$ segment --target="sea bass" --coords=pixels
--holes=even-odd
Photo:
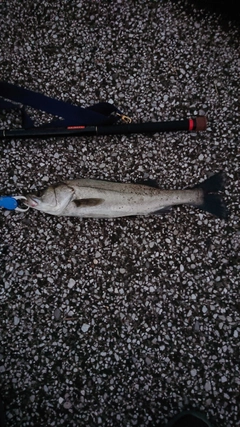
[[[218,192],[223,190],[223,177],[222,173],[218,173],[192,188],[180,190],[162,190],[158,188],[147,185],[143,185],[127,183],[120,183],[89,179],[83,179],[69,180],[52,185],[43,191],[40,196],[31,194],[27,195],[24,204],[38,210],[52,215],[63,216],[73,216],[89,218],[109,218],[129,216],[160,214],[171,206],[184,204],[191,205],[208,212],[220,218],[226,218],[226,208]]]

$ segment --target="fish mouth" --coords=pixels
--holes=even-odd
[[[38,206],[38,201],[36,196],[32,195],[28,195],[27,194],[26,199],[23,203],[28,206],[34,208],[37,206]]]

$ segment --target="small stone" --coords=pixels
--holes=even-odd
[[[197,332],[201,331],[200,330],[200,325],[198,320],[195,321],[194,330]]]
[[[204,305],[202,309],[202,312],[205,313],[208,311],[207,307]]]
[[[69,409],[73,406],[72,405],[70,401],[65,401],[67,402],[64,402],[63,406],[65,409]]]
[[[211,384],[208,380],[205,385],[205,389],[206,391],[210,391],[211,389]]]
[[[74,287],[75,283],[76,283],[74,279],[71,278],[69,281],[68,286],[68,288],[72,289]]]
[[[191,373],[191,376],[196,376],[197,374],[197,373],[196,369],[192,369],[190,373]]]
[[[148,357],[147,356],[145,360],[147,365],[151,365],[152,362],[150,358]]]
[[[62,404],[64,401],[65,400],[61,397],[60,396],[58,402],[59,400],[59,404]]]
[[[124,268],[120,268],[120,270],[119,270],[121,274],[122,274],[126,273],[126,269]]]
[[[18,325],[20,321],[19,317],[15,316],[14,317],[14,325],[17,326]]]
[[[90,327],[90,326],[91,325],[87,324],[84,323],[81,328],[82,332],[85,332],[83,333],[87,332]]]
[[[180,272],[183,272],[184,271],[184,267],[181,263],[180,268]]]
[[[61,312],[59,308],[56,308],[54,312],[54,318],[57,320],[59,320],[61,316]]]

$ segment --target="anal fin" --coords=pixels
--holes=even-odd
[[[151,212],[151,215],[163,215],[168,213],[172,210],[172,206],[165,206],[167,207],[163,207],[163,208],[153,212]]]

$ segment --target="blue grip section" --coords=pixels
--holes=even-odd
[[[2,207],[9,210],[13,210],[17,208],[18,204],[17,200],[14,198],[10,196],[1,196],[0,199],[0,207]]]

